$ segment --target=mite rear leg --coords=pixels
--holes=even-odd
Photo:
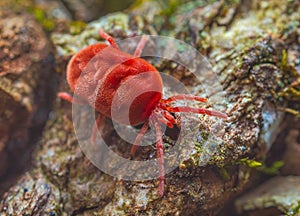
[[[56,95],[60,98],[74,104],[82,105],[86,105],[87,103],[87,102],[83,100],[78,98],[74,98],[73,96],[66,92],[60,92]]]
[[[132,147],[131,150],[130,154],[133,155],[134,155],[137,149],[140,144],[142,138],[145,134],[149,126],[149,122],[147,121],[146,121],[139,132],[139,134],[138,134]]]
[[[119,47],[112,36],[111,36],[105,32],[104,32],[102,28],[99,28],[99,33],[100,37],[101,37],[109,42],[110,45],[118,49],[119,49]]]
[[[104,115],[98,114],[98,116],[94,124],[91,135],[90,140],[90,141],[93,145],[96,141],[97,136],[98,132],[98,130],[102,122],[104,117],[102,116]]]
[[[144,37],[143,35],[138,45],[137,46],[137,47],[134,53],[134,56],[139,57],[140,57],[140,56],[142,52],[144,47],[145,47],[147,40],[148,42],[149,37],[148,35],[144,35]]]

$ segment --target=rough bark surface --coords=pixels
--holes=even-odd
[[[48,82],[55,78],[54,71],[54,58],[50,48],[50,43],[39,24],[35,20],[32,16],[26,13],[16,13],[8,8],[2,7],[0,11],[0,94],[1,101],[0,106],[0,174],[1,180],[15,175],[26,167],[26,164],[30,164],[30,153],[37,137],[40,136],[43,125],[45,122],[51,106],[51,94],[49,88]],[[1,186],[0,189],[3,192],[5,186]],[[3,181],[0,182],[5,185]]]
[[[299,64],[299,18],[300,10],[298,1],[284,3],[280,1],[239,1],[231,2],[221,1],[209,4],[200,1],[187,3],[166,9],[155,1],[146,4],[152,4],[151,11],[143,4],[134,6],[128,14],[120,13],[112,14],[88,24],[84,30],[78,34],[53,34],[52,39],[57,51],[57,59],[65,59],[82,48],[99,40],[98,27],[102,28],[117,39],[122,39],[130,36],[146,34],[162,34],[176,37],[196,47],[201,53],[209,58],[224,88],[225,97],[219,97],[219,92],[211,92],[208,107],[217,104],[224,106],[229,117],[224,126],[224,134],[217,140],[209,141],[205,149],[203,146],[216,120],[203,116],[186,120],[185,125],[197,125],[191,135],[198,137],[196,142],[188,134],[181,144],[187,151],[179,167],[166,176],[166,193],[161,199],[157,192],[157,180],[138,182],[119,180],[104,173],[91,164],[82,152],[75,135],[72,120],[72,105],[64,101],[57,100],[54,110],[48,121],[38,148],[34,157],[34,168],[28,172],[5,194],[0,206],[0,215],[178,215],[223,215],[222,206],[252,184],[251,179],[259,176],[253,168],[253,163],[258,161],[263,164],[280,128],[284,115],[279,108],[286,106],[290,100],[299,101],[295,85],[291,85],[299,76],[296,69]],[[179,65],[162,60],[150,60],[159,71],[173,75],[184,82],[195,95],[203,95],[200,86],[191,73]],[[128,157],[131,146],[117,136],[110,120],[104,120],[102,133],[113,150],[124,157]],[[154,148],[140,148],[135,158],[146,160],[157,153]],[[178,131],[172,129],[164,138],[165,144],[171,146]],[[65,80],[60,87],[60,91],[69,91]],[[191,56],[183,50],[186,61],[191,61]],[[202,156],[207,153],[211,156],[209,162]],[[209,77],[205,77],[201,82],[209,81]],[[60,80],[66,79],[64,72]],[[66,61],[61,66],[62,72]],[[223,98],[220,102],[215,98]]]

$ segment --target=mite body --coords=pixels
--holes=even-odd
[[[148,39],[148,36],[143,36],[136,49],[134,55],[129,54],[121,51],[112,37],[99,29],[100,36],[108,41],[110,45],[102,44],[93,44],[83,49],[73,56],[70,61],[67,68],[67,80],[72,92],[77,91],[74,97],[64,92],[57,93],[59,97],[72,103],[85,104],[89,104],[99,113],[94,126],[91,137],[91,142],[95,142],[97,131],[103,117],[107,117],[117,122],[133,126],[144,123],[135,141],[131,150],[131,154],[134,154],[150,124],[155,128],[156,136],[156,144],[159,172],[158,180],[159,178],[158,192],[161,197],[164,193],[164,167],[163,148],[162,133],[160,124],[164,124],[171,129],[176,122],[176,118],[170,113],[181,112],[190,112],[209,115],[224,118],[228,118],[226,114],[216,111],[200,108],[196,108],[185,106],[173,106],[172,103],[178,100],[193,100],[203,102],[207,102],[206,98],[196,96],[187,94],[179,94],[163,100],[162,94],[163,84],[161,77],[155,67],[140,57],[140,55]],[[136,94],[142,90],[142,94],[138,95]],[[117,112],[112,111],[117,106]]]

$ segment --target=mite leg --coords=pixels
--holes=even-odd
[[[163,100],[166,104],[167,103],[173,102],[179,100],[193,100],[201,102],[207,102],[207,99],[206,98],[200,97],[194,95],[186,94],[180,94],[173,96],[167,99]]]
[[[164,110],[161,111],[164,112],[160,114],[156,114],[156,117],[158,121],[164,124],[170,128],[173,128],[173,124],[177,123],[176,122],[173,116],[168,112]],[[131,149],[131,155],[133,155],[136,151],[137,148],[140,144],[142,138],[145,134],[149,126],[149,122],[147,121],[146,121],[140,131],[136,138],[136,139]]]
[[[165,110],[162,110],[164,118],[168,120],[172,125],[171,129],[173,126],[173,124],[176,124],[176,120],[175,119],[172,115],[172,114]]]
[[[76,98],[75,98],[69,94],[65,92],[59,92],[57,95],[58,97],[67,101],[71,103],[82,105],[86,105],[87,104],[84,100]]]
[[[90,142],[94,144],[96,141],[98,129],[103,120],[103,115],[99,114],[98,115],[98,116],[95,122],[93,127],[92,132],[90,139]]]
[[[176,124],[176,121],[175,118],[172,116],[173,115],[166,110],[166,105],[164,108],[160,107],[157,109],[156,109],[154,113],[153,113],[156,119],[157,120],[161,123],[165,125],[170,128],[173,128],[173,124]]]
[[[156,132],[156,146],[158,163],[159,171],[159,175],[158,180],[159,178],[158,192],[161,197],[163,196],[164,192],[164,156],[163,149],[162,132],[160,126],[158,123],[158,121],[154,120],[154,125]]]
[[[202,114],[206,114],[212,116],[214,116],[225,119],[227,118],[227,115],[224,113],[212,110],[210,110],[203,108],[194,108],[186,106],[182,106],[178,107],[169,107],[166,109],[170,112],[188,112]]]
[[[144,47],[145,47],[147,40],[148,42],[149,36],[147,35],[143,35],[145,36],[142,36],[141,40],[137,46],[137,47],[134,53],[134,56],[139,57],[140,57],[140,56],[142,52]]]
[[[157,116],[157,120],[163,124],[165,124],[167,127],[172,128],[173,128],[173,124],[171,123],[166,119],[162,116]]]
[[[110,45],[118,49],[119,49],[118,45],[117,44],[113,38],[113,37],[108,34],[104,32],[102,28],[99,28],[99,33],[100,37],[101,37],[109,42]]]
[[[147,120],[142,127],[138,135],[137,136],[135,141],[131,149],[131,150],[130,154],[133,155],[134,155],[137,149],[137,148],[140,144],[142,138],[145,134],[149,126],[149,122]]]

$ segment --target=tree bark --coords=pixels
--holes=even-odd
[[[53,101],[53,90],[55,87],[54,57],[51,51],[50,43],[41,27],[32,16],[24,12],[15,12],[8,7],[2,6],[0,12],[0,87],[0,96],[1,100],[0,107],[0,171],[1,183],[0,192],[2,193],[6,186],[12,183],[12,177],[16,177],[22,170],[27,169],[31,159],[29,154],[41,133],[51,107],[51,101]]]

